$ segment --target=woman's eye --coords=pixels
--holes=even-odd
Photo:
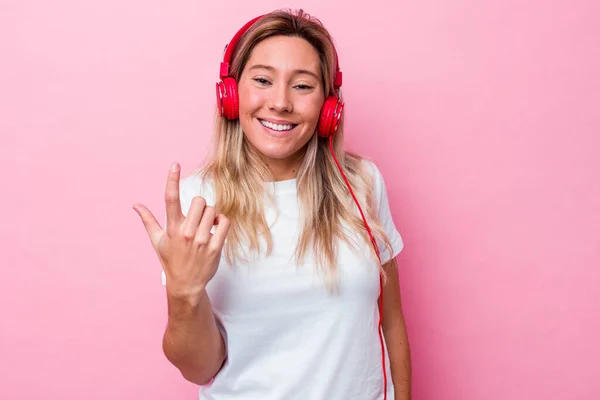
[[[262,85],[265,85],[269,83],[270,82],[267,79],[263,78],[258,77],[260,78],[254,78],[253,80]]]
[[[312,89],[312,86],[305,84],[300,84],[296,86],[298,88],[302,90],[307,90]]]

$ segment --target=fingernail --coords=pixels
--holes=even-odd
[[[171,165],[171,170],[175,172],[177,171],[178,166],[176,162]]]

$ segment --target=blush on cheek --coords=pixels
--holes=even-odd
[[[253,87],[251,82],[242,81],[238,86],[238,96],[240,107],[240,114],[243,112],[250,114],[256,113],[259,110],[265,106],[267,102],[266,91]]]

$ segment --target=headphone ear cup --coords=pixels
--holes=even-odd
[[[224,93],[224,86],[222,81],[218,81],[216,84],[216,104],[219,115],[219,116],[223,117],[224,115],[223,103]]]
[[[229,120],[236,120],[239,116],[239,106],[237,88],[237,84],[234,78],[226,77],[217,83],[217,100],[220,114]]]
[[[344,104],[336,97],[330,95],[325,101],[322,107],[318,125],[318,135],[321,137],[328,138],[336,133]]]

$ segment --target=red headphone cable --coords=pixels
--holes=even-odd
[[[329,138],[329,148],[335,162],[358,208],[362,218],[380,264],[381,264],[381,260],[378,248],[375,240],[372,235],[371,231],[365,217],[358,201],[355,196],[353,191],[335,155],[333,148],[333,134]],[[384,339],[382,332],[383,295],[383,279],[380,273],[380,295],[378,301],[379,314],[378,329],[381,347],[382,364],[384,387],[384,395],[383,400],[387,400],[387,376],[385,364]]]

